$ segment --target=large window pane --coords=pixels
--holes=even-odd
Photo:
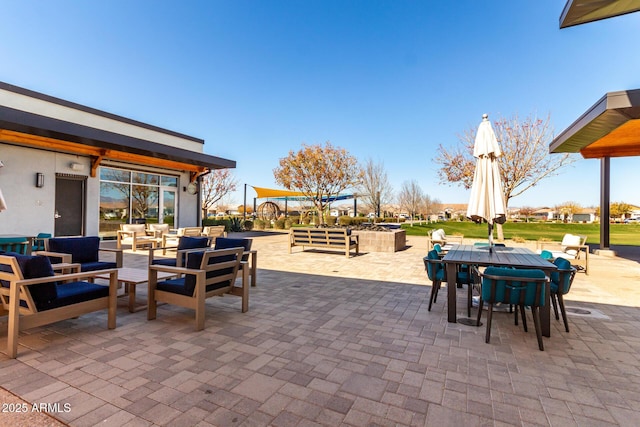
[[[116,169],[101,167],[100,170],[100,177],[101,181],[111,181],[124,182],[129,183],[131,179],[131,172]]]
[[[158,218],[158,197],[159,191],[158,187],[145,186],[139,185],[133,185],[131,193],[132,209],[132,219],[145,219],[149,222],[157,222]]]
[[[116,237],[116,231],[120,229],[120,224],[128,221],[128,214],[130,190],[130,185],[121,183],[100,182],[100,220],[99,231],[102,236],[111,237]]]
[[[162,176],[161,179],[161,186],[177,187],[177,178],[175,177]]]
[[[160,176],[151,174],[138,172],[133,172],[132,180],[134,184],[138,184],[157,185],[159,184],[159,177]]]

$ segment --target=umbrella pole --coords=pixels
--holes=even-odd
[[[489,246],[489,250],[490,254],[492,252],[493,244],[493,224],[494,223],[490,222],[488,224],[488,234]]]

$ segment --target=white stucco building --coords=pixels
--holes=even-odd
[[[0,82],[0,187],[6,206],[0,213],[0,234],[35,235],[42,231],[56,236],[87,235],[113,236],[121,223],[142,221],[168,223],[175,227],[198,225],[200,220],[199,180],[212,169],[235,168],[235,161],[204,154],[203,140]]]

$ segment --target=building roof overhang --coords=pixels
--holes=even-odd
[[[92,158],[91,176],[95,176],[96,169],[103,160],[113,160],[137,164],[191,172],[192,179],[208,170],[235,167],[236,162],[184,148],[188,146],[201,147],[204,141],[199,139],[131,120],[0,82],[0,88],[8,100],[40,110],[36,112],[29,109],[0,104],[0,142],[65,153],[87,156]],[[57,112],[61,114],[39,114],[39,111]],[[77,117],[83,119],[74,121],[66,117]],[[94,127],[92,123],[101,123]]]
[[[559,20],[560,28],[564,28],[572,26],[600,20],[630,13],[640,11],[640,0],[568,0],[563,10]]]
[[[606,94],[573,123],[552,141],[549,148],[550,153],[579,153],[585,158],[640,156],[640,89],[626,91],[610,92]]]

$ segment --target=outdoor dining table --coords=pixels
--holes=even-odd
[[[498,266],[543,270],[547,277],[558,268],[552,263],[542,258],[530,249],[522,247],[499,247],[493,246],[490,251],[489,246],[456,245],[449,250],[442,260],[445,265],[447,277],[456,277],[456,273],[461,264],[485,267]],[[542,335],[550,337],[550,286],[548,281],[545,287],[545,304],[540,309]],[[456,285],[447,287],[448,322],[456,323]]]

